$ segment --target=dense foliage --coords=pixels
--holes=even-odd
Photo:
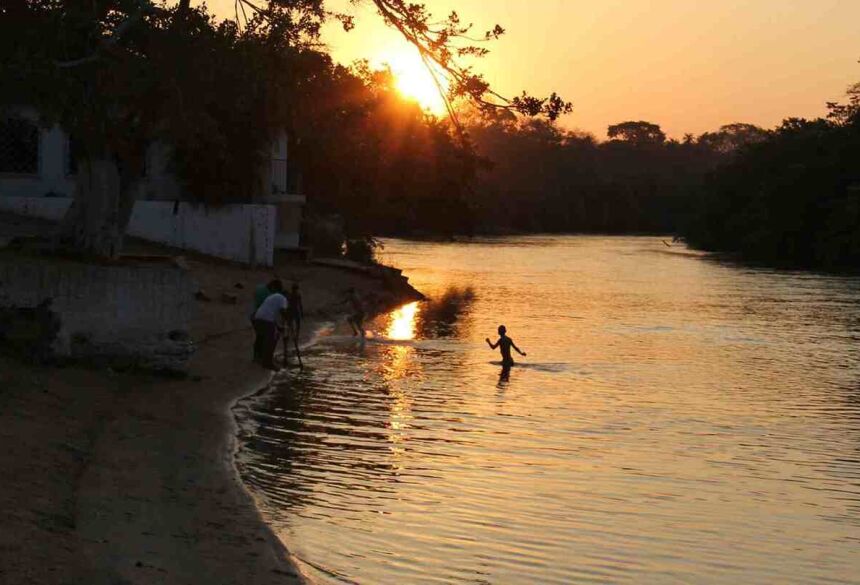
[[[717,157],[712,151],[693,142],[685,144],[665,140],[658,125],[641,122],[645,134],[658,137],[644,140],[633,126],[641,123],[629,122],[626,137],[600,142],[590,135],[562,131],[553,125],[537,121],[507,121],[472,124],[471,132],[479,152],[493,163],[492,167],[481,175],[474,202],[479,219],[476,231],[570,231],[616,233],[672,231],[682,219],[691,191],[697,188],[706,170],[715,164]],[[608,134],[620,137],[610,128]]]
[[[831,104],[827,120],[788,120],[773,132],[740,122],[697,136],[671,141],[655,122],[627,120],[608,126],[606,140],[560,128],[554,120],[571,107],[557,96],[504,99],[462,60],[486,53],[455,13],[435,21],[422,5],[398,0],[372,0],[382,18],[415,46],[435,76],[444,75],[450,87],[445,104],[455,116],[436,118],[400,96],[391,73],[360,63],[347,67],[334,63],[319,44],[320,25],[334,18],[351,27],[349,17],[328,11],[325,0],[277,0],[236,4],[248,7],[250,15],[220,22],[189,2],[6,0],[0,8],[0,105],[32,104],[48,122],[58,122],[75,137],[80,169],[89,159],[102,162],[89,168],[103,178],[82,191],[84,200],[104,199],[91,217],[130,210],[128,195],[142,173],[146,146],[159,141],[171,147],[174,169],[188,195],[207,204],[254,200],[266,187],[259,170],[274,134],[289,131],[290,189],[308,194],[310,216],[327,216],[327,226],[345,224],[346,236],[357,242],[371,234],[465,234],[533,231],[630,232],[683,232],[694,245],[773,263],[833,267],[858,266],[860,229],[858,120],[860,85],[851,89],[847,104]],[[111,216],[95,228],[114,223],[113,235],[121,234],[125,224]],[[504,32],[496,26],[478,39],[494,39]],[[542,118],[519,118],[514,114],[543,114]]]
[[[546,231],[620,233],[677,231],[691,211],[691,204],[707,173],[748,141],[761,140],[764,130],[739,136],[738,127],[755,128],[737,123],[683,142],[667,140],[658,125],[646,122],[627,122],[611,127],[608,133],[617,137],[601,143],[591,136],[562,130],[551,121],[462,113],[460,119],[467,134],[464,142],[448,125],[405,105],[391,90],[372,84],[376,108],[383,102],[391,107],[365,109],[345,107],[334,91],[337,112],[353,111],[350,124],[321,117],[325,132],[311,132],[313,148],[305,143],[301,149],[309,160],[300,165],[308,174],[304,184],[316,209],[345,214],[350,230],[380,234],[475,234]],[[370,90],[359,85],[362,96]],[[624,132],[611,131],[620,126]],[[332,159],[325,155],[339,153]]]
[[[74,139],[77,174],[74,201],[64,221],[62,243],[78,252],[112,258],[119,253],[150,144],[160,143],[172,150],[174,169],[188,195],[208,204],[245,201],[267,192],[263,164],[273,137],[288,129],[297,146],[303,136],[298,121],[308,118],[323,135],[305,134],[309,142],[304,161],[319,187],[331,188],[324,178],[342,170],[339,180],[358,193],[369,175],[378,180],[371,183],[398,217],[420,214],[427,201],[405,200],[401,195],[438,177],[457,187],[461,173],[469,174],[469,162],[456,160],[462,149],[454,145],[448,127],[414,109],[391,103],[391,82],[379,81],[380,74],[348,74],[317,51],[324,22],[337,19],[349,30],[352,18],[329,10],[326,0],[237,0],[235,18],[216,22],[202,5],[192,7],[190,1],[108,0],[85,2],[66,0],[7,0],[0,5],[0,113],[6,120],[22,104],[34,108],[46,124],[59,123]],[[467,61],[488,52],[480,43],[498,38],[505,31],[497,25],[478,39],[454,11],[440,21],[421,4],[397,0],[371,0],[381,18],[413,45],[439,85],[449,109],[456,100],[466,100],[482,111],[502,111],[556,118],[572,106],[554,94],[542,99],[526,94],[510,99],[496,94]],[[370,131],[349,136],[342,150],[325,135],[333,122],[346,122],[343,129]],[[326,99],[332,88],[347,92],[327,103],[341,109],[322,113],[315,101]],[[332,156],[350,157],[339,170]],[[423,187],[423,192],[439,192],[437,187]],[[336,186],[335,201],[343,189]]]
[[[302,55],[303,66],[314,73],[302,76],[313,81],[300,93],[296,106],[303,114],[296,119],[295,131],[297,138],[291,150],[291,168],[301,169],[303,190],[309,194],[310,211],[319,214],[339,214],[345,218],[350,236],[397,231],[401,233],[467,231],[470,225],[468,216],[469,190],[473,185],[478,161],[468,146],[458,139],[449,124],[425,113],[414,103],[404,101],[395,88],[389,71],[373,71],[361,63],[350,69],[333,64],[325,54],[307,52]]]
[[[838,269],[860,269],[860,83],[850,89],[848,104],[830,104],[830,118],[816,120],[788,119],[764,140],[748,147],[711,174],[700,196],[695,201],[696,215],[684,231],[691,244],[707,249],[734,253],[744,258],[776,265]]]
[[[647,122],[624,122],[611,126],[602,142],[589,135],[564,131],[551,122],[500,116],[461,116],[470,140],[465,146],[456,141],[435,142],[436,156],[453,153],[458,164],[444,171],[460,173],[447,189],[444,178],[411,170],[402,178],[384,164],[372,165],[373,173],[362,175],[363,163],[354,168],[362,194],[344,186],[333,209],[350,210],[350,217],[360,217],[360,228],[374,233],[496,233],[538,231],[631,233],[636,232],[681,232],[692,245],[774,265],[857,270],[860,261],[860,85],[852,87],[846,104],[829,104],[832,114],[826,119],[811,120],[789,119],[772,131],[737,122],[683,141],[668,140],[658,125]],[[401,161],[396,168],[411,169],[430,152],[406,148],[398,141],[391,141],[384,156]],[[387,132],[373,123],[375,140],[386,140]],[[324,202],[331,190],[312,190]]]
[[[180,11],[179,7],[144,10],[141,3],[120,0],[94,3],[62,2],[47,0],[9,0],[0,19],[0,73],[5,81],[0,92],[0,105],[26,104],[36,109],[45,123],[59,123],[75,140],[77,155],[82,159],[108,157],[115,160],[129,183],[142,175],[146,147],[154,142],[168,143],[187,194],[211,204],[249,199],[258,194],[261,187],[258,169],[274,135],[289,124],[293,80],[288,67],[295,50],[282,34],[254,19],[242,31],[233,21],[215,21],[203,8]]]

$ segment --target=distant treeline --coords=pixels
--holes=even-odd
[[[695,212],[682,229],[691,245],[710,250],[733,253],[739,257],[772,265],[854,271],[860,269],[860,83],[849,88],[847,104],[828,103],[830,113],[826,119],[787,119],[760,142],[748,145],[711,173],[693,203]]]
[[[479,153],[491,162],[491,167],[478,175],[475,192],[469,203],[475,208],[476,231],[529,231],[631,233],[676,231],[690,214],[692,197],[701,189],[706,174],[743,144],[764,139],[765,131],[752,125],[734,124],[696,138],[688,136],[682,141],[668,140],[658,125],[642,121],[623,122],[608,128],[608,141],[599,142],[592,135],[564,131],[541,120],[509,121],[470,121],[469,132]]]
[[[339,215],[345,220],[348,236],[427,233],[437,234],[466,233],[474,230],[474,220],[469,203],[481,162],[472,148],[462,142],[447,122],[426,114],[414,103],[405,101],[395,87],[395,79],[388,70],[373,70],[361,62],[348,68],[335,64],[325,53],[306,52],[297,59],[300,77],[307,80],[296,97],[294,108],[296,113],[292,135],[295,139],[290,149],[290,169],[298,169],[300,178],[293,175],[294,188],[307,193],[310,215]]]
[[[658,125],[643,121],[626,121],[609,127],[605,141],[580,132],[566,131],[544,120],[462,113],[459,118],[466,140],[448,123],[429,116],[401,99],[389,74],[362,66],[346,68],[334,64],[323,54],[308,58],[326,74],[313,76],[316,84],[296,110],[304,112],[297,129],[302,142],[292,152],[298,159],[313,213],[342,215],[351,235],[440,235],[536,232],[677,233],[695,246],[772,264],[832,268],[859,267],[860,261],[860,83],[849,89],[847,104],[831,104],[827,119],[807,120],[790,118],[773,131],[738,122],[698,136],[687,135],[681,140],[668,139]]]
[[[742,144],[763,139],[767,132],[750,125],[734,124],[696,138],[689,136],[682,142],[667,139],[658,126],[645,122],[625,122],[609,128],[609,141],[600,142],[590,135],[566,131],[543,119],[519,119],[508,113],[493,118],[468,112],[459,114],[460,131],[449,122],[425,114],[419,107],[401,99],[390,74],[360,64],[349,69],[335,64],[324,54],[306,53],[298,63],[316,73],[301,75],[313,81],[305,85],[295,108],[298,113],[294,135],[300,137],[290,150],[293,169],[301,169],[301,188],[308,193],[312,213],[343,215],[351,235],[450,235],[546,231],[637,232],[676,231],[690,211],[691,196],[701,188],[705,174]]]
[[[860,253],[860,84],[850,87],[846,104],[830,103],[827,118],[814,120],[789,119],[772,131],[737,122],[698,136],[670,140],[656,123],[628,120],[608,127],[605,139],[561,128],[543,118],[520,118],[481,99],[489,89],[479,78],[465,75],[456,94],[482,112],[461,111],[455,119],[433,117],[400,96],[392,73],[360,63],[344,68],[319,48],[319,27],[327,15],[318,2],[296,3],[240,23],[213,19],[204,6],[181,2],[143,11],[136,2],[59,2],[44,0],[5,0],[0,15],[0,172],[37,167],[37,130],[19,115],[20,104],[33,107],[45,125],[59,124],[72,137],[69,166],[79,169],[76,212],[65,222],[64,243],[88,253],[110,257],[119,251],[150,146],[158,142],[172,153],[171,169],[189,199],[211,205],[256,201],[272,190],[261,177],[273,139],[288,130],[291,191],[308,194],[307,242],[338,254],[347,238],[355,254],[362,257],[370,235],[439,235],[526,232],[680,233],[696,246],[775,264],[856,269]],[[553,119],[567,107],[558,97],[544,101],[515,97],[527,112]],[[408,4],[404,26],[423,27],[422,4]]]
[[[297,129],[302,141],[291,150],[314,213],[343,215],[352,235],[436,235],[541,232],[663,233],[677,231],[691,213],[693,196],[701,190],[706,174],[746,143],[763,140],[768,132],[748,124],[733,124],[698,137],[687,136],[683,141],[668,140],[658,126],[647,122],[624,122],[608,128],[609,140],[601,142],[591,135],[567,131],[545,120],[516,118],[508,113],[491,119],[469,112],[459,114],[462,133],[401,99],[389,74],[364,67],[345,69],[320,56],[327,69],[308,102],[297,107],[304,113]]]

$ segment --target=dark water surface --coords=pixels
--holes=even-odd
[[[265,516],[288,547],[308,563],[307,570],[321,583],[860,583],[860,279],[749,269],[715,262],[678,246],[667,248],[659,238],[569,236],[495,239],[466,244],[386,241],[385,260],[400,267],[432,300],[407,306],[372,323],[373,339],[357,344],[342,326],[305,353],[306,370],[285,374],[274,391],[242,404],[238,415],[250,432],[242,447],[239,465]],[[485,340],[501,322],[527,355],[506,379]],[[475,295],[450,290],[471,286]]]

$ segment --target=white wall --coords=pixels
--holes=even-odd
[[[17,309],[35,307],[47,299],[51,299],[51,310],[59,319],[60,329],[52,350],[61,355],[79,357],[102,356],[131,356],[143,364],[160,369],[181,369],[193,351],[191,344],[175,336],[179,331],[187,333],[193,310],[195,283],[188,272],[169,262],[141,262],[116,266],[98,266],[47,258],[34,262],[25,258],[0,258],[0,308]]]
[[[128,228],[128,234],[144,239],[223,258],[251,264],[272,265],[276,225],[276,210],[274,206],[262,204],[247,204],[229,205],[217,208],[209,208],[184,202],[137,201]]]
[[[276,249],[297,249],[300,244],[301,221],[306,200],[303,195],[271,195],[264,200],[268,203],[275,205],[277,210],[277,219],[275,245]]]
[[[287,187],[287,135],[281,132],[273,143],[268,163],[262,166],[263,192],[276,194],[264,199],[265,204],[245,205],[232,205],[211,209],[182,202],[175,208],[174,201],[182,198],[181,188],[169,170],[170,148],[160,143],[151,144],[147,152],[147,172],[140,182],[128,233],[133,236],[240,262],[273,265],[273,248],[286,249],[298,247],[304,196],[285,195]],[[68,136],[57,126],[40,130],[38,173],[29,175],[0,174],[0,209],[52,220],[60,220],[67,209],[75,188],[74,177],[67,174]],[[18,115],[37,121],[37,114],[31,107],[16,108]]]
[[[170,171],[170,165],[172,150],[169,146],[161,142],[154,142],[148,146],[146,154],[146,175],[139,180],[137,200],[147,200],[172,201],[183,198],[182,190],[176,178]]]
[[[277,212],[274,205],[261,204],[231,205],[213,209],[182,202],[178,203],[162,201],[136,201],[128,229],[128,234],[143,239],[239,262],[269,266],[273,265],[273,253],[275,242]],[[0,197],[0,210],[57,221],[62,218],[72,201],[68,198],[22,197]]]
[[[0,196],[0,211],[9,211],[20,215],[45,219],[53,221],[59,221],[65,214],[70,204],[71,199],[66,197],[47,197],[35,196],[31,197],[21,196],[12,196],[6,197]]]

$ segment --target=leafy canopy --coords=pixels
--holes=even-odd
[[[552,121],[572,110],[572,105],[555,93],[543,98],[535,97],[524,91],[518,96],[507,98],[494,91],[489,82],[465,60],[472,58],[479,58],[489,54],[487,43],[500,38],[506,30],[498,24],[476,36],[473,24],[463,22],[455,10],[439,21],[424,4],[398,0],[369,0],[386,24],[399,32],[403,38],[415,47],[442,95],[452,120],[457,123],[458,118],[453,104],[458,100],[465,100],[486,113],[505,110],[528,116],[545,116]],[[294,26],[301,23],[301,32],[306,42],[318,42],[321,24],[328,19],[339,21],[347,31],[354,27],[353,16],[328,10],[325,0],[271,0],[267,2],[254,2],[250,0],[236,0],[237,7],[247,7],[273,26]],[[349,0],[355,6],[363,0]],[[235,16],[239,21],[239,8]]]

